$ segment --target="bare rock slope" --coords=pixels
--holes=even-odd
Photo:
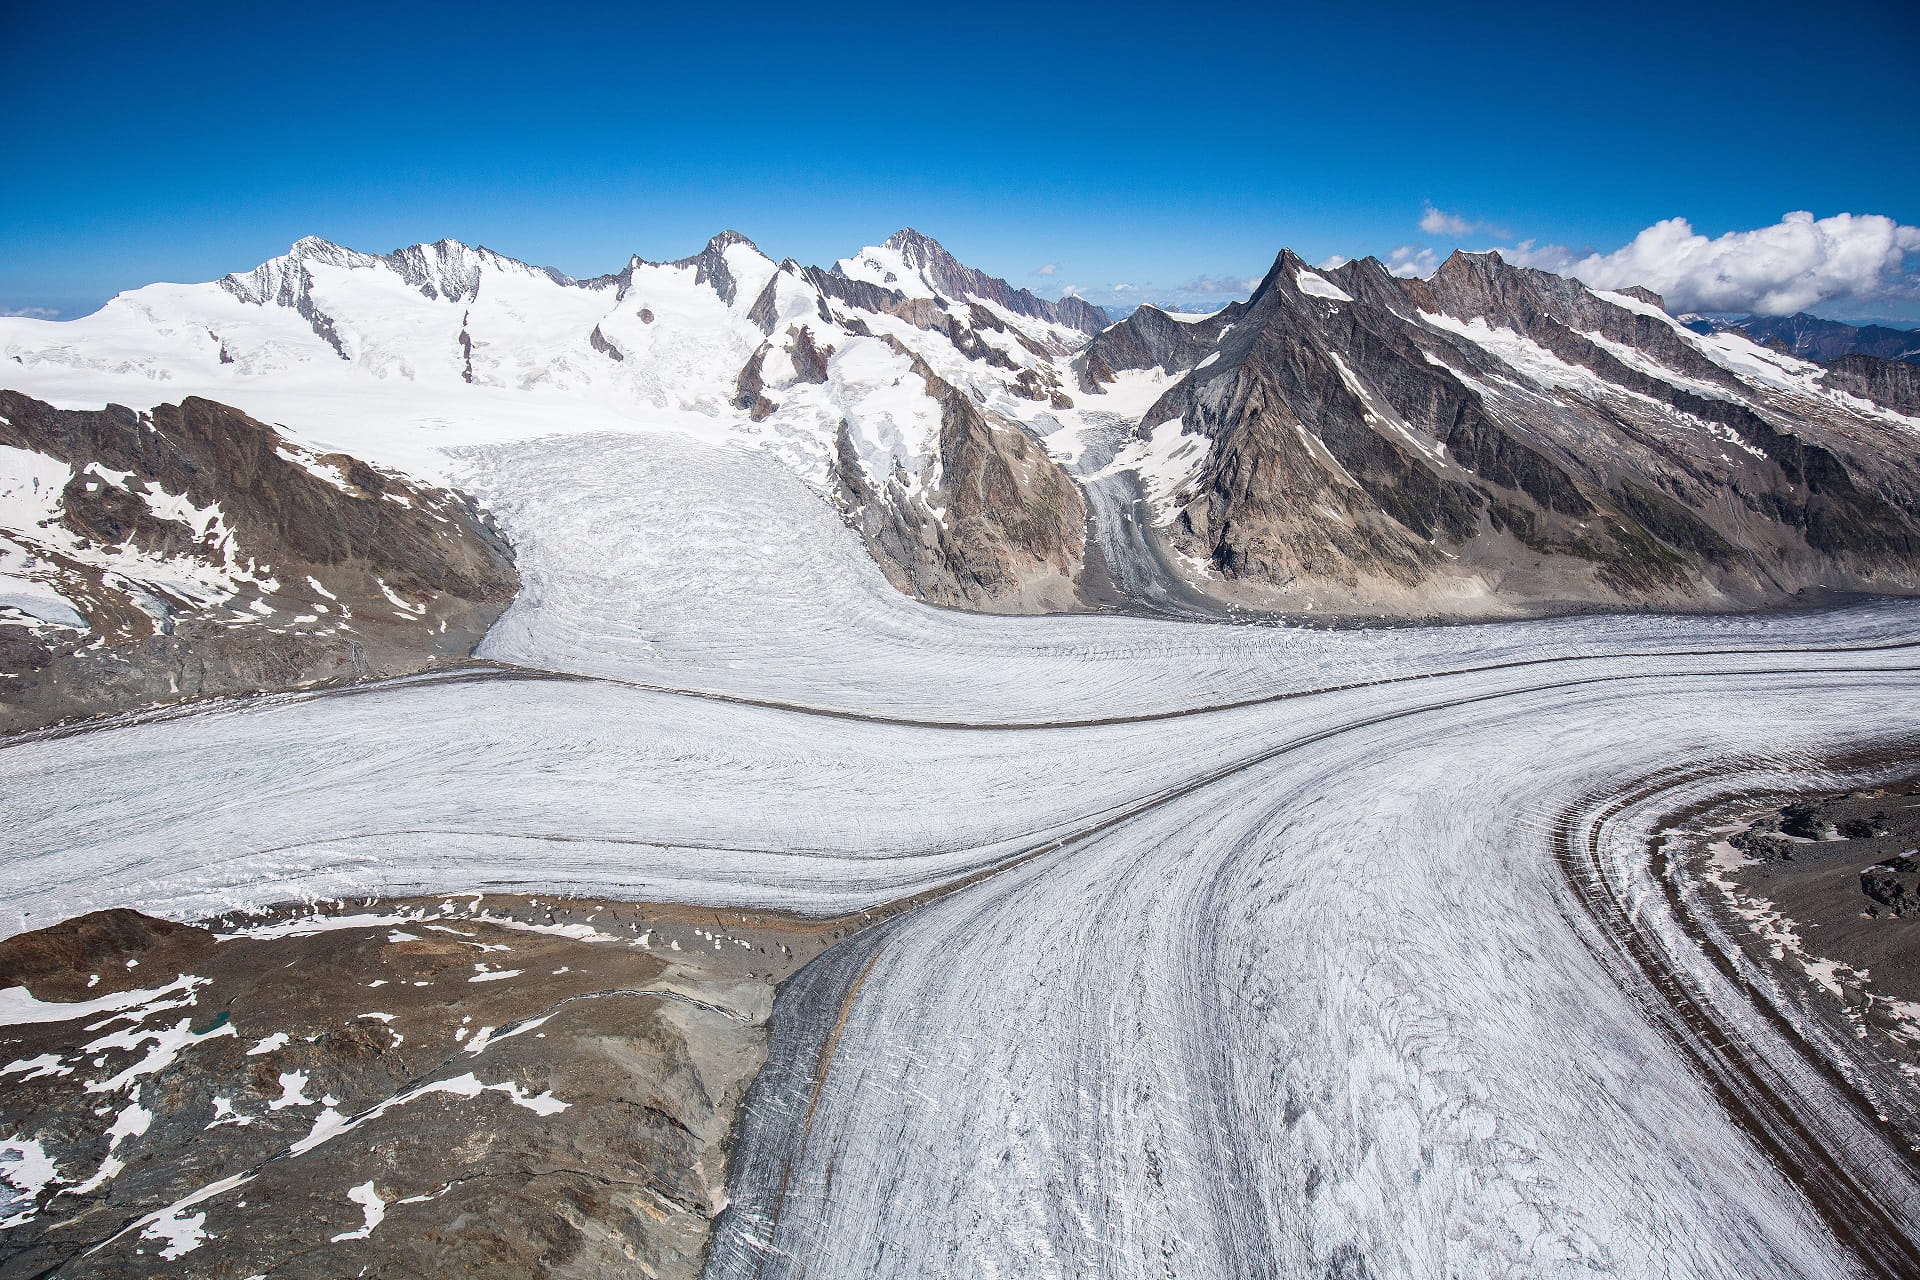
[[[935,240],[909,228],[823,268],[770,258],[735,231],[715,236],[699,253],[581,280],[450,240],[373,256],[309,237],[254,270],[202,285],[149,285],[71,323],[0,317],[0,383],[76,402],[132,401],[162,383],[283,421],[314,421],[370,459],[411,460],[450,441],[449,422],[482,427],[469,440],[522,432],[521,396],[564,397],[586,418],[625,430],[695,420],[721,440],[769,452],[838,506],[895,586],[931,603],[1002,614],[1125,607],[1203,617],[1237,610],[1375,618],[1490,617],[1626,609],[1745,610],[1849,592],[1908,593],[1920,588],[1920,403],[1912,365],[1856,353],[1819,365],[1733,329],[1698,331],[1645,290],[1600,291],[1487,254],[1454,254],[1430,280],[1396,278],[1370,257],[1319,272],[1284,252],[1251,298],[1204,317],[1143,307],[1118,325],[1078,298],[1044,299],[962,263]],[[340,421],[356,403],[385,425],[377,433]],[[200,513],[220,487],[208,483],[191,498]]]
[[[13,392],[0,392],[0,454],[5,460],[0,562],[12,595],[0,599],[0,731],[209,694],[229,694],[415,671],[466,657],[518,588],[510,551],[482,513],[462,495],[427,487],[340,454],[316,454],[268,426],[224,405],[193,398],[150,410],[62,411]]]
[[[451,899],[367,901],[329,915],[177,924],[122,910],[100,912],[0,942],[0,1023],[0,1177],[0,1276],[337,1277],[695,1276],[701,1270],[713,1218],[725,1207],[726,1147],[737,1110],[765,1055],[775,983],[845,932],[838,926],[748,912],[474,895]]]
[[[1192,325],[1167,340],[1165,317],[1144,313],[1095,340],[1082,362],[1087,380],[1112,379],[1115,370],[1178,359],[1190,371],[1146,413],[1138,434],[1196,458],[1162,493],[1163,536],[1215,574],[1206,585],[1225,598],[1268,608],[1363,614],[1484,616],[1592,608],[1737,608],[1779,604],[1821,591],[1910,592],[1920,586],[1920,423],[1860,394],[1862,383],[1723,335],[1703,337],[1683,329],[1644,291],[1601,295],[1571,279],[1508,265],[1495,254],[1455,254],[1430,281],[1397,279],[1371,258],[1320,274],[1285,252],[1247,305],[1206,344]]]

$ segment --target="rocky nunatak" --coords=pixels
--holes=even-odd
[[[0,495],[9,515],[0,553],[9,585],[0,596],[0,732],[205,695],[233,694],[412,672],[466,658],[519,588],[511,551],[482,512],[459,493],[424,486],[341,454],[320,453],[231,408],[195,397],[140,413],[114,405],[99,411],[64,411],[13,392],[0,392],[0,448],[16,452],[13,487]],[[41,592],[32,609],[10,608],[6,590]]]
[[[326,915],[177,924],[122,910],[98,912],[0,944],[0,1082],[0,1276],[337,1277],[696,1275],[704,1258],[711,1219],[725,1206],[725,1150],[734,1115],[764,1057],[775,983],[844,933],[840,928],[759,914],[585,901],[472,896],[359,903]]]

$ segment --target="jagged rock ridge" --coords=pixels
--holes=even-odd
[[[1645,290],[1598,294],[1571,279],[1507,265],[1495,254],[1454,254],[1430,280],[1398,280],[1371,258],[1319,274],[1286,252],[1215,345],[1168,341],[1168,318],[1144,312],[1096,340],[1081,361],[1090,386],[1124,368],[1171,360],[1191,371],[1144,415],[1138,435],[1147,453],[1186,448],[1194,461],[1163,487],[1160,520],[1171,542],[1221,575],[1212,585],[1225,597],[1266,607],[1308,607],[1351,613],[1480,615],[1614,607],[1737,608],[1792,600],[1815,590],[1912,592],[1920,582],[1920,424],[1899,415],[1896,394],[1868,401],[1859,382],[1729,337],[1689,333]]]
[[[19,374],[84,372],[105,382],[136,371],[152,379],[193,382],[244,408],[255,389],[321,379],[375,392],[381,384],[579,396],[639,419],[688,413],[746,422],[752,442],[775,450],[846,511],[896,583],[940,604],[987,610],[1081,607],[1085,520],[1071,483],[1037,439],[1039,415],[1073,408],[1068,361],[1106,318],[1078,299],[1046,300],[960,264],[933,240],[908,230],[830,270],[770,259],[738,232],[726,231],[691,256],[663,263],[635,257],[617,272],[582,280],[448,240],[374,256],[308,237],[279,258],[210,286],[156,286],[117,298],[97,315],[0,343]],[[869,272],[860,263],[877,255],[890,269]]]

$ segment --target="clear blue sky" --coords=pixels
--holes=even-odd
[[[458,5],[9,4],[0,43],[0,93],[9,183],[0,210],[0,307],[87,312],[117,290],[156,280],[201,280],[253,265],[309,232],[373,252],[448,235],[583,276],[617,268],[629,253],[675,258],[733,226],[775,255],[825,263],[906,224],[938,237],[965,260],[1048,294],[1074,283],[1094,295],[1123,280],[1168,297],[1193,278],[1259,276],[1283,244],[1313,259],[1450,243],[1416,227],[1427,203],[1519,237],[1612,250],[1656,219],[1683,215],[1707,235],[1773,223],[1786,211],[1878,213],[1920,223],[1920,149],[1913,140],[1920,6],[1911,0],[1623,4],[980,4],[498,5],[476,0]]]

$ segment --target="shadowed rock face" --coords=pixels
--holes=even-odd
[[[940,409],[938,486],[925,502],[909,499],[899,478],[889,478],[884,496],[867,476],[843,426],[835,471],[838,501],[891,581],[901,590],[932,603],[995,612],[1038,612],[1073,609],[1079,602],[1077,582],[1085,562],[1086,509],[1078,487],[1040,444],[1015,425],[993,419],[962,391],[936,376],[925,362],[913,356],[913,368]]]
[[[1735,376],[1659,313],[1657,296],[1633,290],[1616,301],[1564,277],[1508,266],[1495,255],[1455,254],[1430,281],[1396,279],[1371,258],[1320,274],[1287,252],[1203,359],[1194,328],[1146,311],[1096,339],[1082,367],[1192,367],[1143,418],[1140,437],[1169,422],[1210,442],[1205,458],[1167,504],[1163,525],[1176,547],[1220,570],[1215,593],[1265,607],[1406,616],[1514,614],[1617,607],[1737,608],[1787,601],[1810,589],[1908,592],[1920,585],[1920,474],[1909,425],[1851,408],[1826,385],[1800,392],[1785,371],[1778,391]]]
[[[1244,304],[1233,303],[1206,318],[1184,321],[1148,304],[1140,307],[1126,320],[1097,335],[1077,360],[1081,389],[1091,394],[1114,380],[1114,375],[1123,370],[1161,369],[1182,371],[1190,369],[1211,353],[1223,332],[1236,322],[1245,309]]]
[[[0,391],[0,446],[24,452],[34,478],[12,496],[21,517],[0,532],[7,572],[71,607],[65,626],[18,609],[0,612],[0,668],[6,671],[0,729],[17,730],[58,720],[197,696],[293,687],[322,681],[407,673],[465,657],[519,588],[510,550],[482,514],[464,496],[423,486],[346,456],[316,454],[236,410],[197,397],[142,413],[115,406],[99,411],[62,411],[15,393]]]
[[[1849,354],[1827,362],[1827,380],[1842,389],[1909,416],[1920,417],[1920,362],[1890,360],[1867,354]]]
[[[1146,306],[1118,325],[1076,298],[1045,299],[967,266],[910,228],[823,269],[773,261],[732,231],[672,264],[632,259],[620,272],[582,281],[447,240],[376,257],[310,238],[245,275],[115,305],[70,326],[0,320],[6,350],[26,387],[96,375],[136,396],[154,381],[234,389],[233,403],[284,368],[360,394],[382,394],[364,371],[465,392],[589,392],[609,405],[656,405],[713,417],[730,438],[772,450],[841,507],[893,583],[939,605],[1000,612],[1126,607],[1206,615],[1241,609],[1403,618],[1511,616],[1594,609],[1736,609],[1774,605],[1820,591],[1908,592],[1920,585],[1916,367],[1853,354],[1822,367],[1723,331],[1684,327],[1642,288],[1605,293],[1489,255],[1454,254],[1431,280],[1399,280],[1370,258],[1318,273],[1285,252],[1249,301],[1192,321]],[[294,459],[274,448],[255,467],[217,466],[262,496],[292,476],[290,519],[263,499],[211,524],[210,486],[140,493],[115,478],[151,462],[113,463],[65,493],[85,458],[64,462],[59,509],[35,515],[89,546],[202,566],[218,582],[172,584],[96,555],[85,619],[42,593],[48,623],[88,621],[108,641],[78,682],[41,674],[51,651],[39,632],[0,629],[0,657],[30,708],[13,726],[75,710],[73,690],[122,685],[101,707],[196,692],[268,687],[417,665],[464,652],[471,628],[453,602],[490,606],[492,587],[465,552],[420,544],[394,480],[349,460]],[[347,572],[390,545],[393,574],[410,575],[428,596],[407,596],[384,571]],[[315,336],[267,316],[233,324],[233,301],[297,313]],[[370,497],[378,533],[317,511]],[[25,597],[0,543],[0,610]],[[223,651],[201,669],[206,620],[217,616]],[[1067,458],[1092,495],[1084,499],[1040,441]],[[153,636],[158,656],[129,665],[126,646]],[[309,577],[350,605],[299,598]],[[415,607],[390,617],[389,590]]]

